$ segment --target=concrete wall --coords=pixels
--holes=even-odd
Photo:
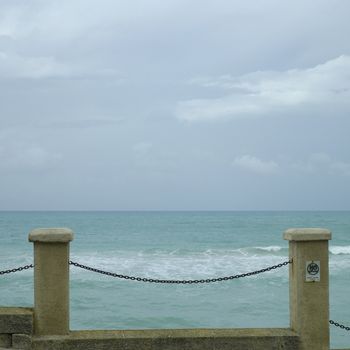
[[[10,348],[28,350],[26,349],[31,349],[31,342],[33,331],[33,309],[29,308],[7,307],[0,307],[0,348]]]
[[[33,308],[10,308],[0,308],[0,348],[10,348],[26,350],[108,350],[112,349],[125,350],[210,350],[261,350],[299,350],[300,343],[298,335],[289,329],[207,329],[163,330],[136,330],[114,331],[72,331],[67,335],[57,335],[53,336],[41,335],[33,335]]]
[[[109,350],[113,349],[124,350],[217,350],[299,350],[299,338],[295,333],[288,329],[187,329],[185,330],[155,330],[125,331],[88,331],[72,332],[67,336],[47,336],[35,337],[33,341],[34,349],[39,350]]]
[[[114,331],[72,331],[68,334],[51,336],[45,335],[33,335],[33,309],[27,308],[0,308],[0,348],[9,348],[27,350],[108,350],[114,349],[123,350],[216,350],[264,350],[268,349],[275,350],[299,350],[300,344],[298,335],[289,329],[207,329],[163,330],[136,330]]]

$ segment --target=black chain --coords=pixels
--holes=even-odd
[[[251,272],[240,274],[223,277],[209,279],[189,280],[169,280],[161,279],[145,278],[123,275],[110,272],[98,269],[71,261],[69,261],[69,264],[86,270],[118,278],[135,281],[144,282],[154,283],[169,284],[196,284],[211,283],[230,280],[247,277],[259,274],[273,270],[287,265],[292,263],[292,259],[279,264],[275,265],[259,270]],[[27,270],[35,266],[32,264],[27,265],[16,268],[0,271],[0,275],[15,273],[20,271]],[[350,332],[350,327],[344,325],[329,319],[329,323],[335,326]]]
[[[332,320],[330,320],[329,323],[335,326],[345,330],[348,331],[350,331],[350,327],[340,324]]]
[[[172,280],[162,279],[146,278],[131,276],[124,275],[102,270],[88,266],[77,263],[78,262],[69,261],[69,264],[86,270],[118,278],[135,281],[144,282],[154,283],[169,284],[196,284],[211,283],[231,280],[246,277],[255,275],[276,269],[282,267],[291,263],[291,260],[282,263],[259,270],[251,272],[229,276],[209,279],[184,280]]]
[[[0,275],[8,274],[18,272],[20,271],[29,269],[34,267],[34,265],[32,264],[28,265],[27,265],[16,268],[11,269],[7,270],[0,271]]]

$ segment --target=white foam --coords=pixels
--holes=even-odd
[[[265,247],[255,247],[255,249],[269,252],[278,252],[282,250],[284,248],[280,246],[267,246]]]
[[[122,274],[135,276],[174,279],[211,278],[243,273],[261,269],[281,262],[287,260],[287,256],[285,257],[272,254],[266,254],[260,255],[249,253],[243,249],[237,250],[213,250],[207,251],[181,251],[181,254],[174,254],[174,251],[159,251],[151,253],[149,250],[140,255],[140,252],[122,251],[101,255],[96,253],[87,255],[83,254],[73,258],[72,260],[98,268]],[[284,269],[272,271],[277,276],[288,275]],[[83,271],[74,269],[74,274],[79,274]]]
[[[350,246],[331,246],[329,249],[330,253],[334,255],[350,255]]]
[[[241,255],[254,257],[273,256],[288,256],[288,248],[286,247],[271,245],[273,246],[258,246],[241,248],[237,251],[239,251]]]

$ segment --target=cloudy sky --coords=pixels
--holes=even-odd
[[[350,209],[350,0],[253,0],[141,0],[127,1],[105,0],[98,1],[80,0],[0,0],[0,210],[259,210],[325,210]]]

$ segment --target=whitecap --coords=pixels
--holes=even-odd
[[[282,250],[284,248],[280,246],[267,246],[265,247],[255,247],[255,249],[269,252],[278,252]]]
[[[350,253],[350,246],[331,246],[329,249],[330,253],[333,255],[349,255]]]

